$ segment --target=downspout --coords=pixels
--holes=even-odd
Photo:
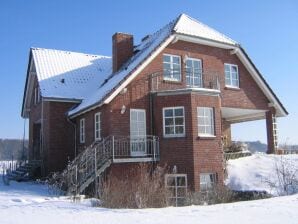
[[[45,157],[44,152],[44,101],[42,96],[41,99],[41,145],[40,143],[41,147],[41,173],[43,177],[45,174],[45,166],[44,161]]]

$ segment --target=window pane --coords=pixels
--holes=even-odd
[[[237,66],[231,66],[232,70],[231,68],[232,72],[233,73],[237,73]]]
[[[181,76],[180,71],[176,72],[176,70],[173,74],[173,79],[179,81],[181,80]]]
[[[171,176],[168,176],[167,179],[167,186],[175,186],[175,177]]]
[[[174,127],[165,127],[165,134],[174,134]]]
[[[184,176],[180,176],[180,178],[178,175],[177,180],[177,186],[186,186],[185,176],[184,178]]]
[[[176,126],[175,129],[176,134],[183,134],[184,132],[184,127],[182,126]]]
[[[203,115],[204,117],[204,109],[202,108],[198,108],[198,116],[202,117]]]
[[[238,79],[238,74],[233,72],[232,75],[232,79]]]
[[[177,109],[175,109],[175,116],[183,116],[183,109],[181,108]]]
[[[229,73],[230,69],[230,66],[226,64],[223,66],[225,67],[225,71]]]
[[[205,118],[203,117],[198,117],[198,121],[199,125],[204,125],[205,123]]]
[[[173,110],[171,109],[165,109],[164,111],[165,117],[172,117],[173,115]]]
[[[183,123],[183,117],[178,117],[180,118],[175,118],[175,125],[183,125],[184,121]]]
[[[192,68],[192,60],[189,60],[189,58],[186,62],[186,66],[190,68],[191,66]]]
[[[163,56],[163,61],[166,62],[170,62],[170,56],[166,55]]]
[[[165,118],[165,124],[166,126],[173,125],[174,125],[173,119],[171,118]]]
[[[232,86],[233,86],[237,87],[238,85],[238,80],[232,80]]]
[[[180,57],[178,56],[173,56],[173,63],[178,64],[180,64]]]

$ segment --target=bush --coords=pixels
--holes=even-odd
[[[221,185],[216,185],[218,186],[215,186],[211,189],[207,191],[199,192],[189,192],[186,201],[186,205],[200,205],[224,203],[229,203],[235,201],[234,198],[234,193],[226,187]]]
[[[164,185],[165,168],[159,167],[154,168],[145,164],[139,164],[137,169],[131,169],[128,174],[125,178],[119,178],[111,173],[109,175],[108,179],[103,182],[101,199],[103,207],[114,208],[137,208],[160,207],[165,207],[166,205],[167,191]]]
[[[298,192],[298,167],[294,160],[290,159],[290,155],[287,156],[281,155],[276,159],[275,164],[275,168],[272,173],[272,177],[265,180],[265,181],[272,189],[276,194],[280,196],[293,194]]]

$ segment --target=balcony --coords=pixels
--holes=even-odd
[[[156,72],[151,75],[151,92],[166,92],[184,90],[202,91],[211,92],[220,92],[219,71],[207,71],[192,69],[186,69],[181,71],[179,70],[165,70],[161,72]]]
[[[133,137],[129,136],[111,136],[103,140],[103,145],[108,147],[113,163],[134,162],[142,162],[159,161],[159,141],[157,136],[152,136],[148,135],[146,136]]]

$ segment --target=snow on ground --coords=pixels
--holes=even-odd
[[[298,215],[297,211],[298,205],[298,195],[287,196],[253,201],[242,202],[204,206],[189,206],[176,208],[172,207],[156,209],[109,209],[91,206],[91,200],[86,199],[81,202],[74,203],[66,197],[56,197],[49,194],[46,185],[34,183],[21,183],[13,182],[8,186],[3,185],[0,179],[0,224],[41,224],[57,224],[61,223],[66,224],[81,224],[106,223],[110,224],[117,223],[152,223],[156,224],[163,223],[194,223],[215,224],[237,223],[246,224],[256,223],[260,224],[267,223],[273,224],[277,223],[298,224]],[[232,172],[229,178],[229,183],[243,188],[249,186],[249,189],[253,189],[253,186],[260,187],[258,184],[249,184],[244,182],[256,181],[270,172],[268,164],[274,161],[271,157],[266,155],[255,155],[251,157],[235,160],[229,162],[229,171]],[[257,174],[258,170],[264,170],[259,176]],[[235,176],[240,173],[245,178]],[[253,174],[249,176],[248,168]]]
[[[288,168],[292,170],[296,170],[297,180],[298,178],[298,155],[293,154],[291,155],[269,155],[261,153],[256,153],[251,156],[238,159],[234,160],[229,160],[227,165],[228,173],[228,177],[225,183],[232,189],[241,191],[246,190],[251,191],[249,190],[265,191],[271,194],[276,195],[278,194],[278,191],[269,186],[268,181],[272,183],[278,183],[278,179],[277,175],[276,168],[281,166],[283,163]]]

